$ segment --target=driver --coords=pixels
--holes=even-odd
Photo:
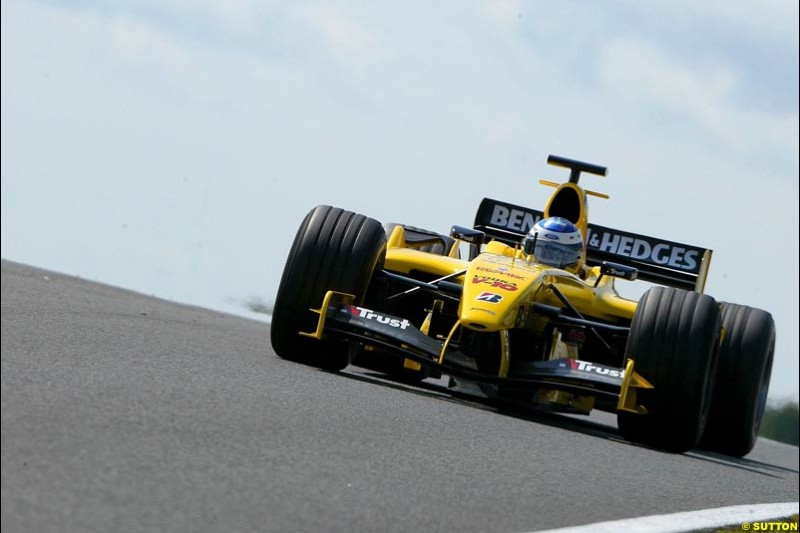
[[[584,244],[581,232],[574,224],[565,218],[557,217],[551,217],[540,220],[532,227],[529,233],[529,238],[536,237],[536,242],[533,255],[537,261],[543,264],[559,268],[575,267],[580,262]]]

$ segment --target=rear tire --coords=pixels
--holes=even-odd
[[[618,412],[619,429],[627,440],[678,453],[688,451],[698,443],[703,431],[711,403],[718,350],[721,322],[718,304],[710,296],[672,288],[655,287],[647,291],[638,304],[625,350],[625,357],[635,360],[635,371],[653,384],[655,389],[637,389],[639,403],[647,409],[647,414],[641,415],[625,412]]]
[[[766,311],[741,305],[721,303],[722,323],[725,333],[720,350],[720,358],[716,385],[706,429],[700,444],[702,448],[728,455],[740,457],[750,452],[755,445],[766,403],[775,346],[775,325],[772,316]]]
[[[310,308],[319,308],[327,291],[334,290],[356,295],[356,306],[362,303],[369,284],[376,270],[380,268],[385,257],[386,237],[379,221],[348,211],[324,205],[312,209],[302,222],[289,253],[276,297],[270,330],[271,342],[276,354],[283,359],[336,371],[345,368],[350,362],[349,342],[345,341],[320,341],[299,335],[300,331],[307,332],[315,330],[319,315],[311,312]]]

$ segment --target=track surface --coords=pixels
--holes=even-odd
[[[752,454],[741,461],[702,453],[671,455],[621,442],[611,419],[501,413],[467,397],[449,398],[436,383],[418,387],[389,382],[365,370],[331,374],[282,361],[271,353],[266,324],[178,304],[5,261],[2,265],[2,526],[4,533],[23,531],[464,531],[527,531],[638,516],[748,503],[798,501],[798,448],[762,440]]]

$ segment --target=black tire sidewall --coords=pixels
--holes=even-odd
[[[653,287],[643,296],[637,307],[626,348],[626,357],[635,360],[635,371],[654,385],[653,390],[637,389],[638,401],[649,411],[644,416],[620,411],[618,419],[622,433],[629,440],[676,452],[685,452],[697,444],[704,428],[711,403],[717,361],[720,320],[718,304],[710,296],[673,288]]]
[[[283,358],[337,371],[349,364],[351,352],[346,341],[320,341],[298,335],[300,331],[314,331],[319,316],[309,310],[320,307],[326,291],[333,290],[356,295],[356,304],[361,304],[373,275],[382,265],[385,256],[386,236],[379,222],[371,218],[338,208],[322,205],[311,210],[301,223],[290,250],[278,290],[273,311],[270,336],[275,353]]]
[[[722,303],[721,308],[725,336],[721,345],[717,381],[708,424],[701,443],[703,448],[734,456],[743,456],[751,451],[756,441],[768,389],[774,353],[776,336],[774,320],[768,312],[738,304]]]

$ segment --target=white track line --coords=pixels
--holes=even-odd
[[[738,528],[742,523],[767,522],[790,516],[798,513],[798,502],[790,503],[759,504],[734,506],[662,515],[654,515],[635,518],[589,524],[581,526],[552,529],[537,533],[617,533],[621,531],[627,531],[641,533],[681,533],[693,531],[700,529],[719,528],[726,526],[734,526]],[[751,527],[750,531],[758,530]]]

